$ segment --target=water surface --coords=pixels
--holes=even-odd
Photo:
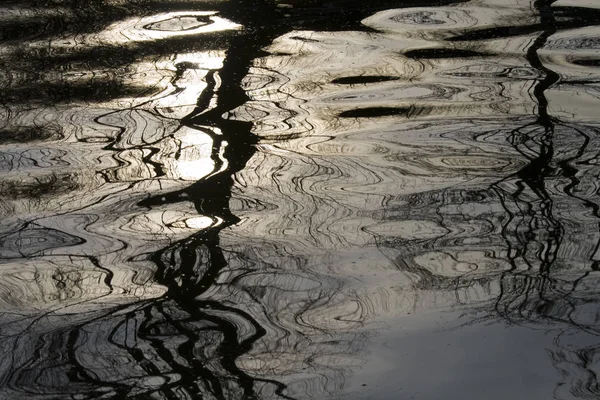
[[[593,1],[493,0],[270,1],[28,0],[0,4],[0,218],[0,399],[545,399],[592,399],[600,397],[600,218],[599,186],[600,6]]]

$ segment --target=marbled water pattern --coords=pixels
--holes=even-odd
[[[483,399],[599,399],[600,389],[600,2],[593,0],[3,0],[0,9],[0,399],[153,399],[164,400],[323,399],[396,400]]]

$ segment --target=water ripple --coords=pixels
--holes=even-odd
[[[543,390],[558,399],[597,397],[596,361],[598,353],[599,187],[600,124],[598,120],[598,8],[588,1],[442,1],[321,2],[197,1],[157,2],[28,0],[0,5],[0,215],[3,221],[0,231],[0,398],[57,399],[294,399],[389,398],[390,393],[358,385],[355,376],[365,376],[378,335],[392,330],[401,342],[412,316],[441,315],[451,310],[461,313],[454,335],[466,334],[465,326],[523,327],[556,338],[546,352],[559,382],[544,382]],[[406,390],[420,383],[396,376]],[[469,388],[463,384],[454,395],[469,398]],[[471,351],[477,340],[465,340],[464,353]],[[494,348],[477,356],[495,360]]]

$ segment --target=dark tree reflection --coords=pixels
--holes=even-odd
[[[577,398],[588,399],[600,397],[598,377],[600,349],[598,253],[599,205],[597,199],[597,183],[599,172],[596,163],[600,131],[594,124],[568,122],[552,116],[547,91],[561,81],[561,76],[546,65],[541,54],[551,37],[561,29],[568,29],[571,25],[586,26],[587,18],[565,19],[566,9],[552,6],[553,0],[538,0],[532,3],[539,19],[536,29],[542,32],[531,41],[526,53],[527,61],[538,76],[530,92],[536,103],[536,117],[521,125],[491,133],[495,137],[503,137],[526,162],[524,167],[494,183],[486,189],[449,190],[404,197],[403,208],[392,208],[386,211],[389,215],[400,219],[426,215],[435,217],[451,234],[432,240],[406,242],[390,238],[379,240],[382,251],[391,256],[398,267],[419,277],[416,286],[419,290],[456,290],[457,296],[471,286],[483,287],[493,306],[491,311],[486,304],[477,308],[479,317],[470,322],[501,319],[509,324],[522,325],[545,329],[556,334],[555,347],[548,350],[552,362],[563,378],[554,393],[557,399]],[[455,265],[461,260],[460,252],[482,248],[493,265],[486,271],[482,260],[472,260],[472,272],[467,269],[443,277],[431,268],[433,257],[424,262],[420,254],[444,253]],[[469,244],[463,243],[452,235],[463,219],[482,226],[497,227],[503,243],[495,232],[481,233],[477,240],[469,237]],[[520,32],[495,28],[468,32],[451,38],[455,42],[511,36]],[[474,136],[487,137],[489,131]],[[502,206],[490,212],[494,204]],[[460,209],[471,211],[461,215]]]
[[[365,346],[377,323],[423,309],[450,307],[473,310],[471,322],[495,320],[559,332],[549,355],[565,381],[555,391],[556,398],[598,397],[598,275],[600,252],[598,188],[600,133],[597,123],[555,116],[550,93],[565,85],[565,92],[593,94],[595,59],[584,51],[597,48],[597,38],[555,38],[559,34],[597,25],[598,10],[557,6],[550,0],[500,7],[493,1],[452,5],[452,0],[312,1],[46,1],[12,2],[0,11],[2,49],[0,107],[0,218],[0,398],[63,399],[245,399],[336,398],[364,359]],[[566,44],[585,53],[560,57],[550,51]],[[574,77],[581,67],[590,76]]]

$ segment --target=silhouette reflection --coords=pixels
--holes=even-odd
[[[599,126],[597,119],[597,8],[548,0],[455,2],[386,0],[367,5],[353,1],[311,2],[232,1],[213,3],[198,1],[29,1],[0,5],[0,50],[3,54],[0,141],[0,276],[0,398],[63,399],[345,399],[352,375],[364,365],[374,336],[408,315],[455,309],[468,316],[467,325],[493,321],[546,330],[557,337],[548,357],[564,381],[552,382],[555,399],[597,397],[599,226],[598,184]]]

